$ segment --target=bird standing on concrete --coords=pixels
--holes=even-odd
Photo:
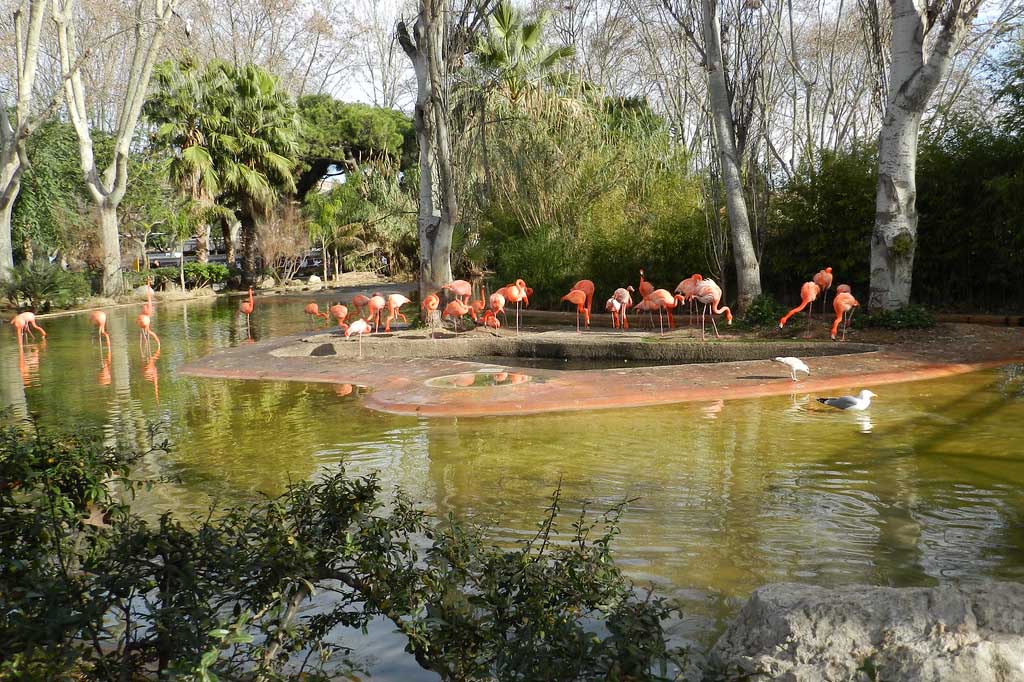
[[[830,398],[817,398],[817,402],[842,410],[847,410],[862,411],[868,408],[871,402],[871,398],[877,396],[872,391],[864,389],[856,396],[846,396]]]
[[[790,370],[793,381],[797,381],[796,372],[800,371],[806,373],[809,377],[810,369],[803,361],[798,358],[790,356],[785,357],[775,357],[772,361],[786,365]]]

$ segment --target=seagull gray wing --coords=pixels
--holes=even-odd
[[[817,398],[818,402],[838,409],[845,410],[850,408],[858,404],[858,399],[853,396],[841,396],[843,397],[823,398]]]

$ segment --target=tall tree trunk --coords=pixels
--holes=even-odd
[[[242,280],[243,286],[252,286],[256,284],[257,233],[255,217],[251,211],[244,211],[241,220],[242,264]]]
[[[123,277],[121,271],[120,246],[116,203],[104,202],[97,209],[102,253],[101,257],[102,269],[102,291],[104,295],[111,296],[123,292]]]
[[[234,268],[236,255],[235,252],[235,242],[233,232],[233,226],[232,222],[225,218],[221,218],[222,237],[224,244],[226,265],[230,268]]]
[[[761,293],[761,284],[759,264],[750,229],[750,225],[744,193],[731,104],[725,77],[717,0],[702,0],[702,28],[706,58],[706,64],[712,119],[721,170],[737,277],[737,307],[742,311]]]
[[[9,185],[10,200],[5,199],[6,194],[0,196],[0,283],[8,281],[10,277],[10,271],[13,266],[12,228],[11,224],[14,201],[20,188],[20,183],[16,181]]]
[[[398,40],[412,63],[417,83],[417,94],[413,122],[419,148],[419,192],[417,225],[420,247],[420,296],[435,292],[452,280],[451,261],[451,244],[457,212],[457,206],[451,160],[447,102],[444,97],[444,78],[446,71],[444,60],[444,0],[420,0],[419,14],[410,37],[404,22],[398,25]]]
[[[871,291],[870,306],[875,309],[891,309],[906,305],[910,298],[918,221],[916,206],[916,167],[917,145],[921,115],[905,111],[897,107],[890,107],[886,114],[879,142],[879,172],[876,193],[876,216],[871,248]]]
[[[205,264],[209,262],[209,250],[210,228],[209,224],[205,220],[198,223],[196,229],[196,247],[195,252],[196,262]]]
[[[886,107],[879,138],[878,183],[876,194],[876,215],[871,247],[871,275],[869,308],[874,309],[893,309],[906,305],[910,299],[913,263],[916,249],[918,216],[916,210],[916,159],[920,121],[929,99],[949,67],[953,50],[977,13],[982,0],[959,0],[950,6],[913,0],[889,0],[892,10],[891,54]],[[937,29],[937,36],[928,36]]]

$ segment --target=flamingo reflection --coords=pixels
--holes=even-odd
[[[159,389],[158,385],[159,375],[156,363],[160,355],[159,347],[154,353],[150,355],[143,366],[143,376],[145,380],[153,384],[154,388],[154,395],[156,404],[159,405]]]

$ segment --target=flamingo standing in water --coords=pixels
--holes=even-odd
[[[246,315],[247,327],[247,336],[250,335],[250,317],[254,309],[254,299],[252,286],[248,288],[248,300],[241,302],[238,308],[238,313]]]
[[[452,318],[454,321],[456,334],[458,331],[458,321],[464,316],[473,312],[472,307],[466,304],[459,299],[455,299],[446,305],[441,318]]]
[[[590,310],[586,307],[587,295],[582,289],[574,289],[562,297],[561,300],[577,305],[576,315],[577,333],[580,333],[580,313],[584,314],[585,320],[585,325],[588,329],[590,325]]]
[[[654,286],[650,282],[645,280],[645,271],[640,268],[640,281],[637,289],[642,299],[646,299],[654,290]]]
[[[97,327],[97,332],[99,337],[101,354],[103,349],[103,341],[105,338],[109,353],[111,349],[111,343],[109,335],[106,330],[107,314],[103,311],[99,310],[95,310],[90,313],[89,318],[91,324]]]
[[[675,293],[683,295],[689,304],[690,317],[689,322],[692,327],[693,324],[693,314],[695,306],[694,297],[697,289],[703,278],[701,274],[695,274],[690,277],[683,280],[676,286]]]
[[[440,298],[435,294],[429,294],[422,300],[421,307],[431,330],[431,337],[434,338],[434,326],[437,316],[437,312],[440,305]]]
[[[160,338],[151,330],[151,317],[144,312],[136,317],[136,323],[140,330],[140,350],[145,355],[152,354],[147,352],[150,347],[150,337],[156,339],[157,345],[157,353],[159,353],[160,347]],[[146,350],[143,350],[144,343]]]
[[[818,272],[812,277],[812,281],[819,287],[823,296],[823,313],[826,308],[828,291],[831,287],[833,280],[832,267],[827,267]]]
[[[306,304],[303,311],[309,316],[315,330],[317,326],[317,319],[323,319],[326,323],[329,319],[329,314],[326,312],[321,312],[317,303],[311,302]]]
[[[684,296],[677,294],[673,295],[664,289],[657,289],[648,296],[647,300],[658,308],[660,325],[662,335],[664,332],[664,321],[662,315],[664,310],[668,317],[670,329],[674,329],[675,325],[673,315],[674,308],[681,302],[685,301]]]
[[[145,290],[147,301],[143,304],[141,313],[152,317],[154,309],[153,302],[153,295],[154,291],[151,285],[151,278],[147,277],[145,288]]]
[[[39,331],[43,338],[46,339],[46,332],[37,324],[35,315],[31,312],[23,312],[12,318],[11,323],[15,328],[18,340],[19,348],[22,347],[24,338],[27,333],[30,338],[34,338],[32,333],[32,329]]]
[[[733,317],[730,308],[725,306],[718,308],[722,297],[722,290],[712,279],[704,279],[700,284],[694,296],[698,302],[704,306],[701,316],[702,322],[702,340],[706,340],[705,325],[705,318],[710,310],[711,316],[711,320],[715,331],[716,337],[720,338],[715,321],[714,315],[725,313],[727,319],[727,323],[731,325]]]
[[[348,326],[344,333],[346,338],[350,338],[352,334],[358,335],[359,351],[359,358],[362,358],[361,344],[362,336],[366,333],[370,331],[370,324],[364,319],[358,319]]]
[[[621,316],[620,323],[620,328],[625,329],[629,328],[627,316],[627,312],[633,305],[632,293],[636,290],[630,285],[625,288],[618,288],[613,293],[612,298],[619,303]]]
[[[367,315],[365,319],[370,323],[371,319],[374,329],[374,333],[378,332],[381,312],[387,305],[387,300],[381,294],[374,294],[370,299],[367,305]]]
[[[367,306],[371,298],[363,294],[356,294],[352,299],[352,308],[354,306],[357,317],[364,317],[363,309]],[[372,295],[380,295],[376,293]]]
[[[811,303],[816,300],[820,292],[819,285],[813,282],[805,282],[801,287],[801,303],[783,316],[779,322],[779,327],[783,328],[787,321],[794,315],[802,310],[806,307],[808,311],[808,324],[810,324],[811,316]]]
[[[858,301],[849,293],[837,293],[833,302],[833,306],[836,316],[831,328],[831,339],[835,341],[840,322],[843,321],[843,329],[842,340],[845,341],[846,331],[853,313],[854,308],[859,306]]]
[[[338,327],[344,330],[349,326],[344,322],[348,315],[348,308],[339,302],[329,307],[329,313],[334,317],[338,324]]]
[[[385,325],[385,332],[390,332],[390,323],[393,319],[397,318],[408,325],[407,317],[399,310],[401,306],[410,302],[410,299],[400,294],[390,294],[386,300],[386,307],[388,312]]]

